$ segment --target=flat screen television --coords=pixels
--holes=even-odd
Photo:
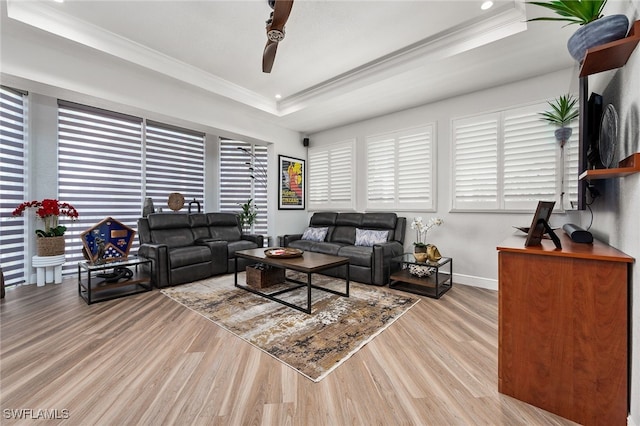
[[[578,175],[589,169],[603,168],[600,159],[598,149],[600,126],[603,110],[603,97],[595,93],[589,93],[587,76],[580,78],[580,119],[579,128],[579,166]],[[582,210],[586,209],[587,203],[587,192],[588,182],[585,180],[578,180],[578,199],[577,206],[578,210]]]

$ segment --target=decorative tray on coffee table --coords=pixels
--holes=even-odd
[[[275,248],[270,248],[264,251],[267,257],[280,258],[290,258],[299,257],[303,255],[303,251],[298,249],[292,248],[282,248],[279,247]]]

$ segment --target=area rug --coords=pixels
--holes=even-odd
[[[201,315],[284,363],[315,382],[320,381],[389,326],[418,302],[418,298],[396,294],[374,287],[352,282],[350,288],[350,297],[346,298],[316,289],[312,290],[312,314],[307,314],[238,288],[234,287],[232,274],[161,290],[163,294]],[[344,281],[314,274],[312,284],[344,291]],[[306,287],[278,296],[288,301],[300,305],[306,304]],[[238,275],[238,281],[244,283],[245,277],[244,273]],[[268,290],[276,291],[277,287]],[[288,275],[296,274],[288,271]]]

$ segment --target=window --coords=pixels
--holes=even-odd
[[[185,198],[185,205],[194,199],[203,204],[204,198],[204,134],[151,121],[147,121],[145,128],[145,197],[151,197],[155,202],[162,201],[163,205],[170,193],[177,192],[182,194]]]
[[[251,232],[267,236],[268,230],[267,177],[268,147],[240,141],[220,139],[220,211],[225,212],[237,213],[241,211],[240,205],[252,199],[257,208],[258,214]]]
[[[13,217],[11,212],[21,203],[26,200],[25,183],[26,164],[25,160],[26,146],[26,129],[27,99],[25,93],[2,86],[0,92],[0,187],[2,194],[0,201],[0,258],[6,286],[24,282],[25,267],[25,231],[26,221],[24,216],[18,217]]]
[[[435,187],[433,154],[434,150],[433,131],[433,124],[416,128],[403,130],[376,136],[370,136],[366,138],[367,159],[367,208],[378,210],[399,210],[403,209],[424,210],[430,210],[434,208],[433,188]]]
[[[63,225],[67,226],[66,251],[67,261],[63,267],[63,272],[72,272],[76,270],[75,262],[83,260],[80,234],[106,217],[111,217],[137,230],[137,220],[140,216],[143,197],[142,162],[142,119],[59,100],[58,117],[58,152],[59,200],[70,203],[78,210],[80,217],[76,222],[66,221]],[[131,250],[135,252],[138,242],[136,238]]]
[[[546,103],[467,118],[454,120],[452,125],[454,190],[453,210],[510,210],[517,211],[534,209],[539,200],[555,200],[559,208],[571,208],[571,201],[577,199],[577,165],[573,174],[570,168],[577,164],[578,152],[578,139],[576,123],[572,123],[574,133],[562,151],[554,135],[555,127],[541,120],[538,113],[546,109]]]
[[[345,209],[351,209],[355,207],[355,192],[354,177],[357,173],[354,169],[355,159],[355,139],[326,146],[309,148],[308,153],[309,164],[308,175],[308,205],[310,210]]]

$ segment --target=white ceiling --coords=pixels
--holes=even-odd
[[[265,112],[278,124],[308,134],[355,121],[550,72],[574,65],[564,46],[573,29],[550,23],[526,23],[526,18],[541,13],[520,1],[500,0],[488,11],[480,10],[481,0],[413,1],[295,0],[286,29],[286,39],[280,43],[271,75],[261,72],[262,51],[266,42],[265,23],[271,10],[265,0],[203,1],[180,0],[142,1],[26,1],[8,0],[9,17],[167,75]]]

